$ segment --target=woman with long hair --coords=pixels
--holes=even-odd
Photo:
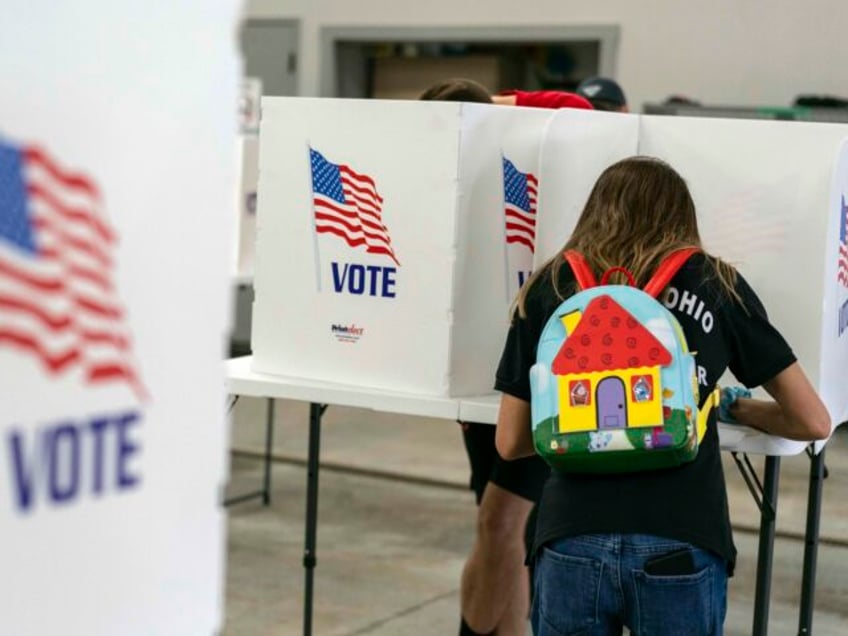
[[[729,408],[736,421],[792,440],[826,439],[831,429],[827,411],[780,333],[772,326],[757,295],[733,267],[702,250],[693,200],[683,178],[666,163],[650,157],[631,157],[608,167],[599,177],[572,234],[562,251],[537,270],[520,291],[496,378],[496,387],[502,394],[496,436],[497,451],[507,460],[534,454],[530,420],[530,372],[543,326],[560,303],[578,291],[574,273],[561,253],[569,249],[581,253],[597,277],[614,266],[627,269],[642,288],[666,256],[685,247],[698,250],[674,276],[660,299],[680,323],[690,350],[694,351],[701,407],[727,368],[747,387],[763,386],[775,402],[739,397]],[[635,635],[720,635],[726,611],[727,578],[732,574],[736,557],[729,517],[716,422],[712,414],[694,460],[672,468],[616,474],[573,474],[553,470],[541,497],[532,559],[536,564],[531,618],[536,636],[577,634],[591,636],[621,634],[625,626]]]

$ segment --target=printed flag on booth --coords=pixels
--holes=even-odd
[[[352,248],[364,247],[367,253],[388,255],[397,265],[400,265],[391,242],[389,231],[382,220],[382,207],[383,199],[378,193],[375,181],[369,176],[356,172],[344,164],[335,164],[329,161],[319,152],[310,147],[310,156],[313,192],[313,204],[316,232],[332,234],[342,239]]]
[[[35,358],[50,375],[59,375],[72,370],[80,370],[84,382],[93,385],[114,382],[127,383],[140,399],[147,396],[132,362],[130,336],[124,324],[125,311],[119,302],[112,275],[116,237],[102,215],[101,197],[95,184],[85,176],[64,170],[44,151],[35,147],[15,146],[0,140],[0,349],[12,348]]]
[[[840,240],[838,258],[838,281],[848,289],[848,203],[843,195],[841,201],[840,233],[839,234]]]
[[[530,249],[531,253],[535,250],[536,207],[538,187],[538,181],[534,175],[520,172],[509,159],[503,157],[504,202],[505,216],[506,238],[507,243],[515,243],[524,245]]]

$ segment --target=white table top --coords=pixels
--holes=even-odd
[[[723,450],[757,454],[786,456],[799,454],[806,448],[807,442],[794,441],[766,434],[750,427],[719,422],[719,433],[720,445]],[[494,394],[483,396],[461,398],[459,419],[463,421],[471,421],[495,424],[497,417],[497,413],[500,400],[500,394]]]
[[[802,441],[797,441],[767,434],[755,429],[742,425],[730,424],[719,421],[718,426],[720,446],[723,450],[776,456],[786,456],[797,455],[804,452],[809,443]]]
[[[225,361],[227,392],[234,395],[298,400],[333,405],[366,408],[386,412],[457,420],[459,413],[459,398],[454,398],[408,394],[373,388],[341,384],[309,379],[254,372],[251,368],[252,355]]]
[[[501,396],[500,393],[486,395],[463,398],[461,397],[459,417],[460,421],[476,422],[494,424],[496,423]]]
[[[226,361],[226,389],[229,394],[248,396],[298,400],[332,405],[368,408],[378,411],[495,424],[501,395],[499,394],[464,397],[443,397],[401,393],[386,390],[255,372],[251,370],[251,355]],[[783,456],[798,455],[807,447],[807,443],[773,436],[745,426],[719,423],[720,446],[723,450],[757,454]]]

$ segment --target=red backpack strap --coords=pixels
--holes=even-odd
[[[602,276],[600,283],[600,285],[607,285],[610,278],[612,274],[617,273],[622,273],[627,279],[629,286],[633,287],[637,286],[636,285],[635,279],[630,271],[623,267],[612,267],[605,272]]]
[[[597,281],[591,268],[588,264],[583,255],[576,251],[572,250],[568,250],[564,252],[564,257],[572,269],[579,287],[582,291],[597,286]]]
[[[656,299],[667,286],[673,277],[692,255],[700,250],[694,248],[686,248],[675,251],[665,257],[658,267],[652,277],[642,290]]]

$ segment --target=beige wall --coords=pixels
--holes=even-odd
[[[825,93],[848,96],[848,2],[844,0],[654,0],[524,0],[431,0],[420,2],[408,0],[246,0],[247,17],[299,18],[301,30],[300,94],[320,95],[320,29],[325,26],[494,27],[544,25],[617,25],[621,28],[616,65],[617,77],[638,109],[644,101],[658,101],[673,93],[682,93],[713,105],[788,105],[797,93]]]

